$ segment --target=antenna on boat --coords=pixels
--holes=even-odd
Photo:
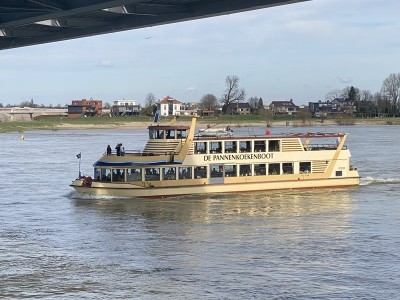
[[[79,159],[79,177],[77,178],[81,178],[81,172],[80,168],[81,164],[81,151],[80,153],[76,155],[77,159]]]

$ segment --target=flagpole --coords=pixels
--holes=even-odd
[[[77,178],[81,178],[81,168],[80,170],[81,164],[81,151],[80,153],[76,155],[79,160],[79,177]]]

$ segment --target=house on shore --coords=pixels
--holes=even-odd
[[[160,111],[160,115],[163,116],[173,116],[180,115],[181,113],[184,109],[183,103],[180,101],[169,96],[166,97],[161,99],[160,99],[158,103],[158,107]]]
[[[249,115],[251,112],[251,107],[249,103],[242,103],[236,102],[238,103],[231,103],[227,106],[226,113],[226,114],[231,115]]]
[[[272,101],[270,105],[269,104],[269,108],[274,114],[275,115],[294,115],[298,113],[299,111],[299,106],[295,105],[292,99],[288,100],[290,101]]]
[[[111,114],[118,117],[121,116],[138,116],[140,111],[140,105],[134,100],[127,100],[124,99],[120,100],[115,100],[113,105],[111,108]]]
[[[84,99],[80,100],[72,100],[72,104],[68,106],[68,117],[71,118],[76,118],[85,116],[87,117],[102,116],[102,100],[95,100],[91,99],[89,100]]]

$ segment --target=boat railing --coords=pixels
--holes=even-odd
[[[309,144],[311,145],[307,145],[305,148],[306,151],[310,151],[327,150],[336,150],[338,146],[337,144]],[[347,145],[345,145],[341,148],[344,150],[348,149]]]

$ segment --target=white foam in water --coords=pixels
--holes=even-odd
[[[121,199],[125,199],[130,197],[115,196],[109,195],[102,195],[83,193],[79,193],[76,191],[71,191],[71,192],[67,194],[67,197],[72,199],[87,200],[106,200]]]
[[[360,185],[378,184],[387,183],[399,183],[400,181],[400,177],[390,178],[375,178],[368,176],[364,178],[361,178]]]

